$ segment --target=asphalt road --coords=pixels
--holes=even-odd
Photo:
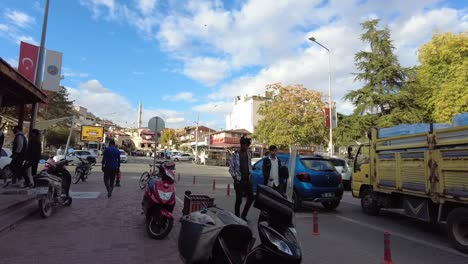
[[[0,263],[181,263],[177,250],[177,240],[180,227],[177,220],[169,237],[161,241],[152,240],[146,236],[140,205],[142,194],[138,187],[138,178],[152,160],[146,158],[131,158],[127,164],[122,165],[123,176],[123,187],[116,189],[112,198],[108,199],[105,195],[101,171],[94,172],[86,183],[72,184],[75,200],[70,208],[58,208],[50,218],[42,219],[38,216],[33,216],[21,223],[13,230],[0,238]],[[302,263],[383,263],[383,234],[386,230],[392,234],[391,246],[394,263],[468,263],[468,255],[464,255],[450,248],[444,233],[443,227],[432,227],[424,223],[390,212],[385,212],[382,216],[374,217],[361,213],[359,202],[346,193],[339,207],[333,212],[322,211],[320,205],[308,204],[306,209],[296,214],[296,226],[304,255]],[[214,197],[217,206],[233,210],[235,196],[231,185],[231,196],[226,196],[227,186],[232,181],[225,167],[212,167],[181,162],[176,165],[180,180],[177,184],[178,203],[174,212],[177,218],[181,216],[183,194],[186,189],[195,194],[204,194]],[[315,207],[319,210],[319,236],[312,236],[312,213]],[[255,234],[258,211],[253,207],[248,216],[250,225]],[[216,189],[212,190],[213,178],[216,182]]]

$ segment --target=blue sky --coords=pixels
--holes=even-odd
[[[359,83],[353,82],[353,59],[355,52],[368,48],[358,38],[362,32],[359,23],[370,18],[378,18],[391,29],[397,55],[404,66],[417,65],[417,48],[429,40],[435,30],[457,32],[468,31],[468,7],[465,1],[414,0],[377,1],[347,0],[341,1],[297,0],[293,1],[243,0],[222,1],[218,0],[71,0],[65,1],[51,0],[46,43],[46,48],[63,52],[63,85],[67,87],[73,100],[101,117],[106,117],[125,125],[134,125],[138,100],[143,102],[144,122],[154,115],[162,116],[170,127],[178,127],[193,124],[198,111],[201,123],[217,129],[225,127],[224,115],[230,111],[232,99],[235,95],[251,95],[264,93],[265,84],[279,82],[286,84],[301,83],[311,89],[327,93],[327,53],[306,39],[312,35],[332,50],[332,98],[338,102],[338,111],[350,114],[353,106],[341,99],[347,91],[359,88]],[[0,5],[0,57],[17,66],[20,40],[38,44],[40,37],[45,0],[1,0]]]

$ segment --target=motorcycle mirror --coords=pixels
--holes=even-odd
[[[42,159],[38,162],[41,164],[46,164],[46,160]]]

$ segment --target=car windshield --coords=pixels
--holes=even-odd
[[[304,158],[305,159],[301,159],[302,164],[308,169],[310,169],[320,171],[335,170],[335,169],[332,163],[328,160],[324,159]]]
[[[331,161],[334,166],[346,167],[344,166],[346,166],[346,162],[345,160],[337,159],[332,159]]]
[[[121,156],[122,155],[125,155],[125,152],[124,151],[120,151]]]

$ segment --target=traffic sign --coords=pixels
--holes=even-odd
[[[163,119],[159,117],[153,117],[149,120],[148,124],[148,128],[152,131],[156,133],[160,133],[164,128],[165,130],[165,123]]]

